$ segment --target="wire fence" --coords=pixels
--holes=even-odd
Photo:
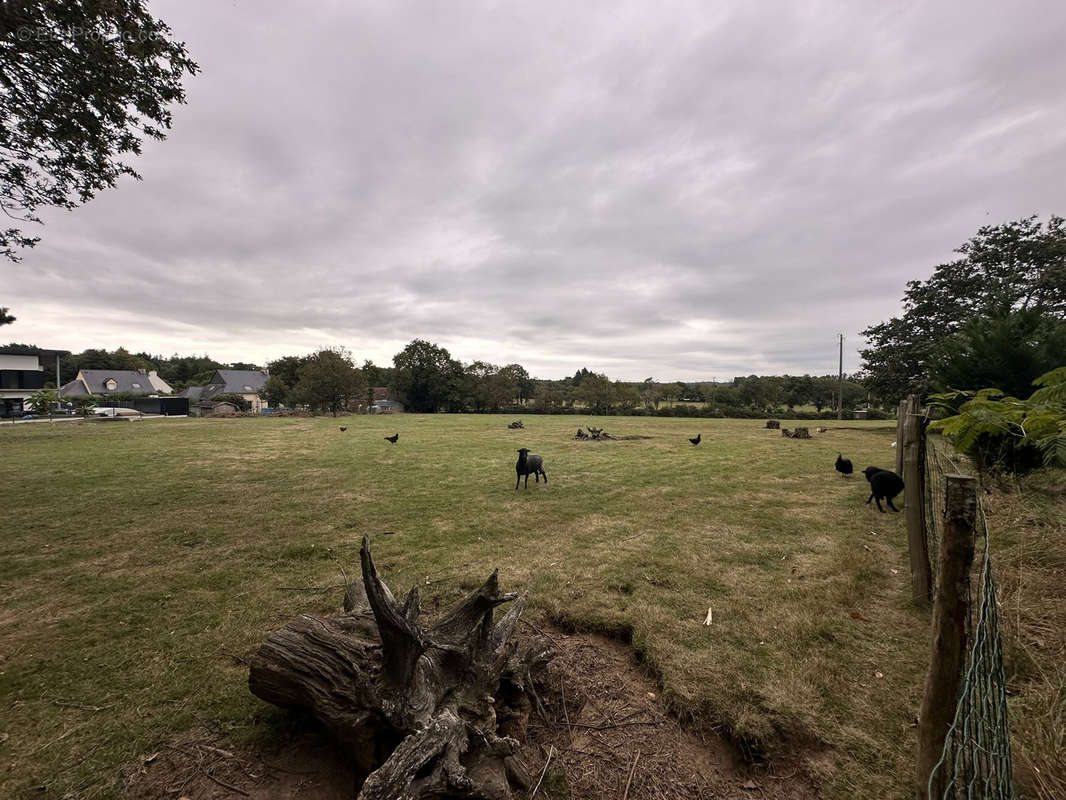
[[[956,711],[946,737],[943,752],[930,773],[927,789],[928,797],[949,800],[977,798],[995,800],[1013,799],[1011,751],[1009,735],[1006,685],[995,579],[993,575],[989,528],[983,500],[978,505],[976,524],[977,550],[980,555],[980,576],[971,586],[971,608],[976,610],[967,622],[970,647],[956,705]],[[925,469],[928,538],[934,573],[945,516],[945,475],[949,472],[961,474],[960,466],[949,455],[944,444],[930,437],[926,449]]]

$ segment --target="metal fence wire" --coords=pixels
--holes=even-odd
[[[974,617],[967,621],[971,646],[958,696],[955,715],[946,737],[943,753],[931,772],[927,788],[928,797],[942,800],[981,799],[996,800],[1014,798],[1006,689],[996,587],[992,566],[989,529],[983,500],[978,505],[976,525],[981,562],[980,576],[970,589],[978,595]],[[946,469],[959,473],[958,465],[946,454],[943,446],[930,441],[926,453],[926,495],[929,544],[935,571],[944,513]]]

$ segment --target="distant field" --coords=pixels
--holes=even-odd
[[[807,441],[784,439],[759,421],[638,418],[526,417],[527,430],[508,431],[503,416],[402,415],[383,417],[332,419],[161,420],[129,423],[0,426],[4,534],[0,539],[4,603],[0,624],[0,679],[6,771],[0,771],[0,797],[112,797],[121,786],[118,768],[172,734],[207,720],[241,738],[268,737],[277,713],[248,694],[243,663],[265,637],[297,613],[336,610],[342,591],[293,591],[292,587],[335,587],[340,575],[329,554],[357,570],[359,539],[368,534],[377,560],[394,592],[421,584],[426,608],[450,602],[499,566],[502,586],[531,593],[531,615],[627,637],[662,679],[664,696],[673,707],[714,721],[751,746],[769,751],[798,745],[820,755],[812,767],[828,797],[909,797],[917,713],[928,648],[926,615],[910,606],[903,514],[879,514],[869,505],[862,475],[844,481],[832,469],[838,450],[863,465],[892,466],[894,423],[855,423]],[[514,492],[514,451],[524,445],[543,455],[550,482]],[[610,442],[573,442],[573,432],[586,421],[619,435],[652,437]],[[695,449],[686,439],[699,431],[704,441]],[[400,432],[395,447],[381,437]],[[702,625],[710,606],[714,624]]]

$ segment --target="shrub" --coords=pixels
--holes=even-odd
[[[983,389],[975,393],[955,391],[931,396],[931,407],[955,411],[953,415],[933,422],[930,427],[941,430],[951,438],[957,448],[974,459],[979,469],[1003,469],[1015,472],[1022,472],[1040,465],[1066,465],[1066,365],[1042,375],[1033,382],[1038,388],[1026,401],[1006,396],[996,388]]]

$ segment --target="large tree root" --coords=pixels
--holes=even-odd
[[[499,591],[496,572],[461,604],[429,628],[420,623],[419,591],[414,587],[400,605],[377,574],[366,537],[361,548],[362,585],[349,585],[342,615],[327,617],[302,615],[268,637],[250,664],[249,688],[258,697],[281,707],[304,709],[322,722],[343,742],[359,772],[367,776],[358,793],[359,800],[392,800],[424,798],[462,798],[508,800],[512,797],[511,784],[523,785],[527,778],[511,756],[531,709],[525,693],[553,654],[546,641],[536,638],[520,649],[510,640],[526,598]],[[494,623],[493,608],[508,601],[514,605]]]

